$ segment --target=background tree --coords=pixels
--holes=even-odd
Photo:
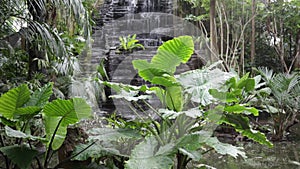
[[[2,56],[0,60],[0,74],[3,78],[0,80],[4,83],[13,82],[19,83],[26,80],[44,81],[43,79],[47,81],[56,81],[57,77],[61,76],[72,75],[79,71],[78,62],[78,56],[89,44],[91,32],[91,13],[95,6],[98,0],[73,0],[69,1],[57,0],[4,0],[0,5],[0,16],[1,20],[0,31],[0,38],[1,44],[0,55]],[[13,67],[16,71],[8,71],[9,67]]]

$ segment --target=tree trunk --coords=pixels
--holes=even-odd
[[[255,23],[256,7],[256,1],[254,0],[252,0],[252,17],[251,30],[252,28],[251,35],[251,57],[250,55],[251,63],[251,67],[255,66],[254,65],[255,55],[255,31],[256,33],[255,28]]]
[[[216,13],[216,0],[210,0],[210,42],[211,54],[210,61],[213,62],[217,61],[218,59],[217,41],[217,37],[215,21]]]
[[[300,29],[298,29],[298,31],[296,39],[296,50],[295,54],[296,52],[295,56],[294,69],[300,69]]]

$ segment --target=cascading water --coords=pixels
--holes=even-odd
[[[176,19],[172,13],[172,4],[174,0],[105,0],[105,2],[100,9],[100,20],[95,29],[95,32],[93,36],[94,42],[92,49],[92,55],[89,60],[85,58],[82,64],[86,65],[83,71],[85,77],[90,76],[96,69],[96,67],[102,58],[106,58],[106,67],[110,80],[114,82],[119,82],[136,85],[143,83],[141,79],[137,78],[136,73],[132,66],[131,61],[126,61],[127,58],[136,59],[149,59],[154,56],[159,45],[163,44],[162,40],[167,40],[175,36],[183,35],[184,34],[180,28],[180,26],[174,25],[174,23],[183,21],[175,21]],[[137,34],[137,40],[145,46],[146,50],[137,51],[130,54],[123,55],[116,54],[116,50],[120,43],[118,37]],[[131,110],[120,105],[125,103],[119,103],[115,101],[114,103],[110,102],[102,102],[101,105],[95,107],[103,107],[108,109],[100,109],[107,111],[113,111],[114,106],[119,107],[122,111],[122,116],[132,118],[130,115]],[[110,94],[110,90],[105,93]]]

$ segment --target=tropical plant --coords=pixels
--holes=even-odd
[[[260,112],[255,108],[250,106],[256,103],[256,96],[260,96],[269,94],[265,88],[259,89],[265,83],[258,83],[261,81],[261,77],[257,76],[253,78],[249,78],[249,72],[241,78],[233,77],[229,79],[226,83],[225,90],[221,91],[214,89],[210,89],[209,92],[213,97],[218,99],[222,104],[216,106],[224,110],[224,114],[219,122],[220,124],[224,123],[233,126],[237,132],[239,132],[244,136],[255,141],[272,147],[272,143],[268,141],[263,133],[256,131],[250,127],[250,121],[248,117],[249,115],[258,116]]]
[[[121,51],[126,51],[124,52],[128,51],[131,52],[135,49],[136,49],[140,48],[145,49],[143,45],[136,42],[140,42],[136,39],[136,34],[133,35],[124,36],[119,37],[120,45],[120,47],[118,49]]]
[[[170,168],[172,167],[180,169],[185,168],[190,165],[190,160],[198,161],[202,155],[209,151],[214,150],[221,154],[227,154],[237,158],[239,156],[246,157],[241,147],[236,147],[232,145],[220,142],[217,138],[212,136],[213,131],[218,123],[227,122],[231,124],[237,130],[246,136],[262,144],[272,145],[261,132],[252,130],[246,118],[241,115],[244,111],[253,114],[257,115],[258,111],[250,106],[242,105],[239,101],[224,103],[226,106],[214,106],[217,100],[212,97],[206,98],[209,94],[209,89],[219,89],[234,75],[231,73],[224,72],[219,69],[212,69],[215,65],[204,69],[187,72],[179,75],[174,75],[177,66],[188,61],[192,54],[194,49],[194,44],[191,36],[180,36],[166,42],[158,48],[157,54],[149,62],[145,60],[134,60],[133,65],[138,71],[139,75],[145,80],[151,82],[152,87],[142,86],[134,86],[123,84],[108,82],[102,82],[117,92],[116,95],[109,96],[118,99],[123,99],[132,103],[136,103],[140,100],[145,103],[156,116],[155,117],[141,107],[139,107],[141,111],[144,111],[143,115],[137,111],[134,107],[128,104],[137,118],[128,121],[118,118],[110,119],[109,124],[114,127],[99,130],[93,134],[90,141],[95,142],[102,147],[97,149],[97,153],[91,153],[87,152],[81,158],[85,159],[90,156],[100,158],[96,154],[105,153],[110,156],[114,155],[122,165],[129,169],[136,168]],[[150,98],[151,94],[155,94],[165,106],[158,110],[145,101]],[[252,86],[248,86],[248,82],[253,82],[253,79],[246,80],[249,76],[242,78],[239,86],[241,94],[245,90],[252,90]],[[136,140],[134,145],[128,145],[127,139]],[[240,122],[227,119],[243,118]],[[121,149],[111,145],[117,145],[116,142],[122,145]],[[195,103],[193,107],[189,107],[190,100]],[[102,136],[112,134],[110,138]],[[215,78],[211,75],[218,76],[222,78]],[[236,91],[234,97],[239,94]],[[122,150],[125,146],[127,151]]]
[[[74,98],[66,100],[57,99],[49,102],[50,97],[52,94],[52,82],[43,87],[31,93],[27,85],[23,84],[16,88],[10,90],[0,97],[0,121],[2,133],[0,133],[1,144],[0,149],[2,158],[6,160],[1,164],[6,166],[7,169],[16,167],[23,168],[27,168],[33,163],[34,159],[38,162],[36,168],[48,168],[53,153],[59,149],[65,140],[67,132],[67,127],[80,121],[81,119],[90,117],[91,108],[82,98]],[[34,123],[41,120],[42,126],[45,130],[34,131]],[[37,146],[41,144],[46,147],[46,151],[39,152]],[[44,158],[40,156],[44,154]],[[40,163],[44,160],[44,164]]]
[[[36,89],[42,85],[50,81],[54,82],[56,91],[63,90],[65,84],[70,83],[70,77],[79,72],[78,56],[86,49],[90,46],[91,24],[92,22],[90,16],[92,7],[96,0],[71,0],[73,1],[52,0],[48,1],[44,0],[39,1],[15,0],[3,0],[0,6],[0,16],[1,20],[0,33],[0,51],[1,59],[0,63],[1,85],[9,89],[25,82],[31,84],[29,89]],[[58,84],[64,80],[63,85]],[[66,93],[66,90],[59,93]]]
[[[270,91],[269,95],[265,95],[261,96],[261,99],[265,109],[271,116],[273,120],[273,128],[274,130],[272,140],[282,140],[285,135],[285,133],[288,129],[290,127],[297,121],[297,117],[299,113],[300,109],[299,105],[300,95],[300,78],[299,73],[296,72],[288,74],[286,73],[273,73],[273,71],[266,68],[259,68],[258,71],[262,76],[266,84]]]

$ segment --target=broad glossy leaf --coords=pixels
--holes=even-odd
[[[237,147],[230,144],[220,142],[216,137],[209,137],[211,138],[207,139],[205,143],[216,150],[219,153],[223,155],[229,155],[235,158],[238,158],[236,157],[240,156],[244,158],[247,158],[246,154],[243,151],[243,147]]]
[[[158,48],[157,54],[152,58],[151,62],[156,68],[164,70],[171,73],[172,74],[174,73],[177,66],[182,62],[182,63],[186,63],[190,58],[193,53],[194,49],[194,44],[191,36],[180,36],[166,42]]]
[[[146,69],[152,68],[152,65],[146,60],[133,60],[132,63],[134,68],[140,70],[138,71],[142,71]]]
[[[225,92],[218,91],[217,89],[209,89],[209,94],[213,96],[215,98],[221,101],[229,103],[233,102],[237,102],[239,101],[235,95],[233,93]]]
[[[89,118],[91,115],[91,109],[89,105],[83,99],[79,98],[74,98],[71,100],[63,100],[59,99],[55,100],[52,102],[45,105],[43,112],[43,117],[45,121],[46,133],[47,139],[50,140],[53,136],[55,133],[54,141],[53,140],[52,146],[51,144],[53,150],[55,150],[59,148],[62,144],[66,136],[67,130],[68,125],[74,124],[78,122],[82,119],[85,118]],[[55,132],[56,128],[57,128],[56,134]],[[49,144],[50,142],[49,141],[48,146],[50,146]]]
[[[182,154],[187,155],[187,156],[195,161],[199,161],[201,159],[202,155],[203,154],[199,151],[194,150],[194,151],[187,150],[183,148],[179,148],[179,150]]]
[[[156,96],[157,96],[163,105],[165,102],[165,90],[159,87],[152,87],[151,86],[150,91],[154,91]]]
[[[90,141],[91,140],[95,140],[104,141],[102,140],[109,141],[115,141],[120,139],[121,138],[139,138],[141,137],[138,132],[137,130],[129,129],[122,129],[104,128],[95,128],[88,131]]]
[[[15,130],[7,126],[5,126],[5,132],[8,137],[21,138],[33,140],[37,140],[46,141],[46,139],[44,138],[39,137],[30,135],[31,134],[27,134],[17,130]]]
[[[173,160],[165,154],[157,153],[156,154],[156,149],[158,145],[158,143],[155,139],[151,137],[152,138],[148,138],[136,146],[132,151],[132,153],[129,159],[126,163],[125,168],[128,169],[140,169],[141,167],[144,169],[152,169],[156,168],[163,169],[168,169],[172,166],[173,162]],[[169,150],[164,149],[163,151],[158,150],[158,152],[172,152],[173,147],[172,146],[168,146]]]
[[[229,144],[223,143],[219,141],[216,137],[212,137],[210,132],[204,131],[199,131],[201,132],[197,132],[187,135],[180,139],[180,140],[177,144],[178,149],[179,148],[183,147],[182,148],[186,150],[186,155],[188,155],[193,152],[194,153],[189,155],[191,155],[191,157],[198,154],[194,154],[196,150],[198,150],[205,144],[213,148],[219,153],[223,155],[230,155],[236,158],[240,155],[241,156],[245,158],[246,157],[245,152],[241,151],[244,149],[241,147],[236,147]],[[196,158],[200,156],[195,156],[195,158]]]
[[[157,77],[161,77],[165,74],[167,74],[169,73],[165,71],[157,68],[152,67],[147,69],[141,70],[139,72],[139,76],[143,78],[143,79],[147,81],[152,82],[153,78]]]
[[[28,146],[22,145],[12,145],[14,146],[10,146],[2,147],[1,146],[0,151],[4,154],[15,164],[21,169],[28,169],[33,159],[38,153],[38,151],[30,148]]]
[[[165,74],[161,76],[157,76],[153,77],[152,82],[154,84],[155,84],[167,87],[175,86],[179,86],[181,84],[177,82],[175,78],[166,74]]]
[[[29,118],[37,114],[37,113],[41,111],[41,108],[36,106],[26,106],[28,107],[24,107],[16,109],[15,116],[15,117],[18,116],[22,116],[29,115]]]
[[[154,77],[159,77],[165,74],[173,75],[176,69],[176,67],[180,65],[180,63],[185,63],[188,61],[192,54],[194,50],[194,46],[193,42],[192,37],[188,36],[181,36],[168,41],[159,47],[157,53],[152,59],[150,63],[148,61],[144,60],[136,60],[132,62],[134,67],[134,68],[138,70],[140,76],[144,79],[151,82]]]
[[[244,136],[246,136],[246,137],[255,141],[261,144],[266,145],[270,147],[273,147],[273,144],[268,140],[264,134],[256,130],[248,129],[246,130],[236,130],[239,132]]]
[[[240,114],[226,114],[220,121],[221,123],[225,123],[230,125],[234,127],[237,130],[241,129],[242,130],[250,129],[249,122],[249,121],[248,117],[246,117]]]
[[[166,88],[166,104],[169,109],[179,112],[182,111],[183,107],[184,100],[183,96],[182,87],[180,86],[171,86]]]
[[[255,89],[255,80],[251,78],[247,79],[238,84],[238,88],[243,89],[243,87],[245,91],[248,92],[249,92]]]
[[[159,109],[158,111],[161,115],[162,113],[162,117],[170,119],[174,119],[179,116],[179,115],[184,114],[189,117],[193,118],[197,118],[203,116],[203,111],[198,108],[194,108],[190,109],[186,111],[177,112],[172,110],[164,109]]]
[[[192,95],[191,100],[195,102],[199,103],[205,106],[206,105],[211,104],[214,99],[209,93],[209,89],[219,89],[224,85],[227,80],[235,75],[232,73],[225,72],[219,69],[207,70],[206,69],[202,70],[198,69],[199,70],[195,70],[189,71],[179,75],[177,79],[181,84],[186,92]]]
[[[259,111],[256,108],[252,107],[245,107],[244,105],[240,104],[234,104],[236,105],[229,106],[225,106],[224,111],[226,111],[232,113],[243,113],[248,112],[254,115],[254,116],[258,116],[259,115]]]
[[[79,155],[78,155],[74,158],[71,160],[76,160],[83,161],[87,160],[90,158],[95,159],[99,159],[99,158],[104,156],[111,155],[123,156],[124,155],[120,154],[119,150],[116,149],[112,147],[104,147],[101,145],[96,143],[91,146],[90,145],[91,143],[87,144],[82,144],[76,145],[75,150],[72,154],[74,155],[80,153]]]
[[[8,119],[13,119],[14,117],[14,115],[17,109],[21,107],[29,100],[30,96],[30,92],[27,86],[25,84],[10,90],[6,93],[1,96],[0,99],[0,115]]]

